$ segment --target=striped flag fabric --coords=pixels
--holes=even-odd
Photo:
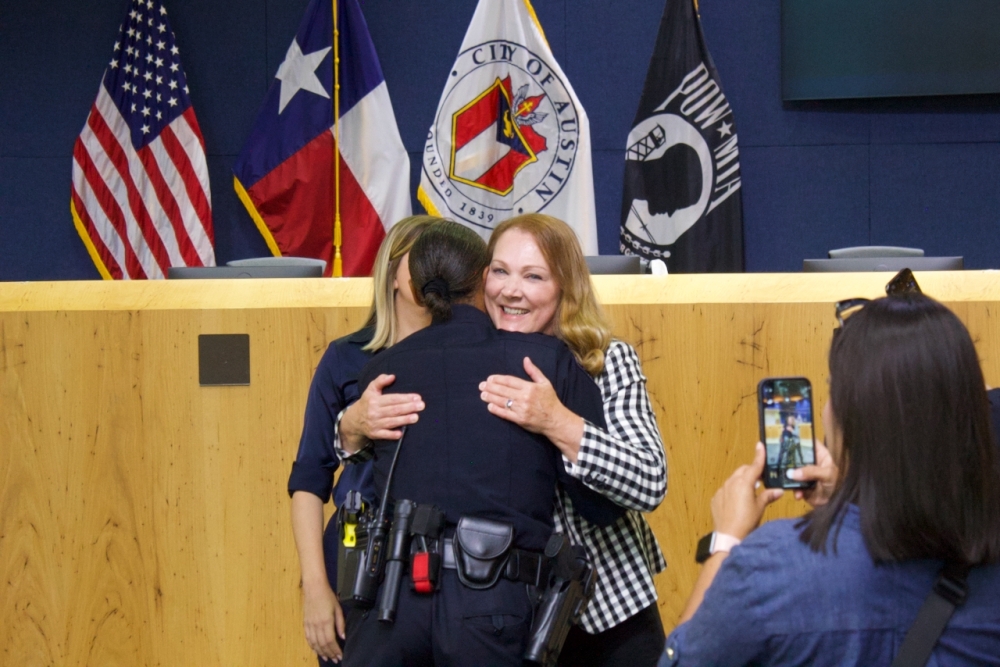
[[[589,119],[564,72],[555,59],[529,0],[479,0],[456,60],[450,71],[425,143],[418,199],[429,214],[447,216],[468,226],[487,239],[498,222],[523,213],[540,212],[565,220],[574,230],[586,255],[598,255]]]
[[[409,191],[409,159],[398,131],[386,83],[358,0],[312,0],[275,76],[252,131],[233,168],[235,189],[274,255],[326,259],[328,276],[333,268],[333,249],[336,202],[334,159],[339,159],[339,205],[342,223],[342,267],[344,276],[368,276],[387,228],[412,213]],[[340,147],[334,138],[333,5],[338,6]]]
[[[104,279],[164,278],[171,266],[215,266],[215,260],[210,188],[204,142],[191,102],[179,52],[164,5],[157,0],[133,0],[119,33],[95,101],[73,151],[71,210],[76,228]]]

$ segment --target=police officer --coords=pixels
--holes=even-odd
[[[603,425],[604,419],[599,390],[563,343],[552,336],[497,331],[483,310],[482,284],[489,257],[481,237],[457,223],[440,223],[425,231],[410,252],[409,265],[414,296],[432,312],[432,324],[372,359],[358,379],[362,387],[381,374],[394,374],[396,379],[388,391],[418,393],[427,405],[418,422],[410,426],[400,447],[397,466],[388,492],[392,499],[434,505],[445,513],[445,563],[456,562],[459,569],[443,569],[436,592],[422,595],[402,585],[394,623],[380,622],[373,610],[350,610],[344,663],[349,666],[446,665],[521,665],[532,614],[527,584],[534,584],[540,554],[552,532],[556,482],[565,485],[575,507],[605,525],[621,515],[616,505],[585,488],[566,474],[557,449],[545,439],[490,414],[479,397],[478,383],[493,373],[527,377],[522,367],[526,356],[547,375],[564,404],[593,423]],[[511,541],[495,582],[479,578],[454,544],[467,545],[466,552],[474,552],[484,518],[495,526],[512,526]],[[375,483],[380,494],[384,494],[396,442],[376,441],[373,445]],[[509,566],[516,558],[521,567]]]

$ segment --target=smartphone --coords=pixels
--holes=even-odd
[[[766,461],[762,479],[766,488],[804,489],[813,487],[816,483],[792,480],[787,476],[790,470],[815,463],[815,449],[812,392],[809,380],[803,377],[786,377],[782,378],[764,378],[758,385],[758,404],[760,440],[766,447]]]

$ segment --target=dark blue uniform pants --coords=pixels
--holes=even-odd
[[[454,570],[443,570],[441,577],[441,590],[425,596],[415,593],[407,585],[402,588],[394,624],[382,623],[377,620],[377,608],[364,612],[354,609],[347,611],[347,635],[343,665],[347,667],[480,667],[521,666],[531,622],[532,609],[525,584],[502,579],[491,589],[478,592],[461,585]]]

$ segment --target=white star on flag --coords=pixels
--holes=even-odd
[[[280,114],[299,90],[305,90],[329,99],[329,95],[316,75],[315,71],[332,47],[327,47],[309,54],[303,54],[296,40],[293,39],[285,58],[275,77],[282,82],[281,86],[278,113]]]

